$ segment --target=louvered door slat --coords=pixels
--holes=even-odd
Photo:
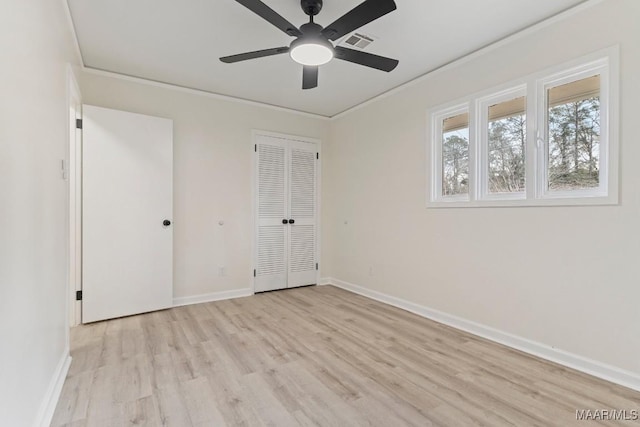
[[[315,248],[316,244],[315,239],[315,226],[311,225],[299,225],[291,228],[290,237],[291,250],[290,251],[291,255],[289,263],[291,273],[301,273],[315,270]]]
[[[286,248],[286,243],[285,228],[280,224],[275,226],[264,226],[260,227],[259,232],[258,239],[260,243],[258,246],[258,260],[257,271],[259,276],[279,274],[283,273],[286,268],[285,258]]]
[[[281,147],[263,144],[259,144],[258,158],[258,215],[259,219],[282,219],[287,215],[286,211],[285,166],[285,155],[286,151],[285,147]]]
[[[315,153],[294,148],[291,152],[291,216],[298,219],[315,217],[315,201],[316,197],[315,193],[316,183],[315,169],[316,159]]]

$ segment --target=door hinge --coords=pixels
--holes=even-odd
[[[253,272],[253,276],[256,277],[256,269],[254,269]]]
[[[316,270],[320,269],[317,267],[319,267],[317,262],[316,265]]]
[[[76,119],[76,128],[78,129],[82,129],[83,127],[83,120],[81,119]]]
[[[257,152],[257,144],[255,144],[254,147],[254,151]]]
[[[316,157],[319,161],[319,153],[316,153]]]
[[[76,301],[81,301],[82,299],[82,290],[78,290],[77,292],[76,290]]]

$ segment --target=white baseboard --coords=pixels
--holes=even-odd
[[[69,368],[72,360],[69,353],[68,347],[64,352],[55,370],[50,382],[35,419],[34,426],[37,427],[46,427],[50,426]]]
[[[320,286],[324,285],[328,285],[332,284],[332,280],[335,280],[329,277],[323,277],[325,278],[320,278],[318,284]]]
[[[395,297],[357,285],[333,278],[326,278],[321,280],[322,284],[329,284],[402,309],[435,321],[475,335],[513,348],[562,365],[635,390],[640,391],[640,375],[612,366],[521,337],[484,325]]]
[[[253,295],[253,291],[247,287],[246,289],[223,291],[205,294],[183,297],[173,298],[173,305],[175,307],[210,302],[223,300],[244,297]]]

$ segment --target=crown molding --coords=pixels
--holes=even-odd
[[[216,93],[184,86],[144,78],[85,66],[83,65],[82,70],[87,73],[121,80],[175,91],[229,102],[233,102],[288,113],[321,120],[330,120],[330,117],[304,111],[278,106],[271,104]]]

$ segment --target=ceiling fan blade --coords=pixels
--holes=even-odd
[[[344,48],[340,46],[336,46],[334,49],[335,58],[351,62],[384,71],[389,72],[396,68],[400,61],[393,59],[384,57],[356,50]]]
[[[302,89],[310,89],[314,88],[318,86],[318,66],[303,66],[303,82]]]
[[[219,58],[221,62],[228,63],[233,63],[253,59],[281,54],[289,52],[289,47],[277,47],[279,48],[274,48],[256,51],[233,55]]]
[[[367,0],[362,3],[322,30],[322,34],[334,41],[351,32],[395,10],[397,6],[393,0]]]
[[[302,35],[295,25],[292,24],[260,0],[235,0],[238,2],[287,34],[294,37],[298,37]]]

